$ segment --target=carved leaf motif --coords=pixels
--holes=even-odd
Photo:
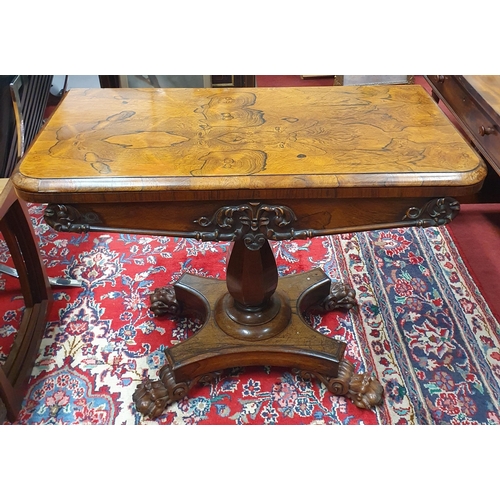
[[[423,224],[427,225],[431,223],[434,225],[442,225],[451,221],[460,210],[460,205],[458,201],[449,197],[441,198],[430,200],[423,208],[411,207],[407,212],[404,219],[415,220],[419,221]]]
[[[286,234],[277,233],[277,229],[289,225],[297,220],[295,213],[289,207],[273,205],[261,204],[257,202],[249,202],[251,203],[234,206],[223,207],[215,212],[212,217],[202,217],[194,221],[204,227],[212,227],[216,226],[227,231],[221,232],[217,232],[218,236],[226,235],[225,240],[234,240],[242,238],[249,249],[253,250],[257,250],[262,247],[266,239],[280,239],[293,237],[294,233],[294,229],[290,227]]]

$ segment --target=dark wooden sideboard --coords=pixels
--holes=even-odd
[[[441,100],[455,117],[459,125],[470,141],[496,172],[500,176],[500,76],[488,75],[449,75],[445,76],[425,76],[431,87],[433,96],[437,101]]]

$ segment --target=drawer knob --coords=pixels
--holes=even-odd
[[[495,131],[493,127],[487,127],[481,126],[479,129],[479,134],[482,136],[488,135],[494,133],[494,131]]]
[[[439,83],[443,83],[445,80],[445,76],[441,75],[437,76],[437,82]]]

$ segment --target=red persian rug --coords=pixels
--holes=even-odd
[[[349,400],[329,394],[321,383],[302,380],[291,371],[263,366],[230,369],[209,385],[196,386],[186,398],[169,406],[158,420],[143,419],[132,403],[132,394],[145,376],[155,377],[165,358],[165,349],[195,334],[198,325],[189,320],[156,319],[148,308],[148,296],[156,287],[175,282],[184,273],[224,279],[227,245],[174,238],[101,233],[81,234],[55,233],[43,220],[43,205],[29,205],[44,261],[51,276],[65,276],[83,280],[83,288],[54,288],[54,304],[17,424],[148,424],[152,425],[235,424],[500,424],[500,327],[468,272],[447,228],[407,229],[367,232],[272,244],[281,276],[320,267],[332,278],[348,282],[355,289],[359,307],[348,312],[332,312],[310,318],[311,324],[322,334],[347,341],[346,357],[354,363],[357,370],[373,373],[385,388],[384,404],[372,411],[357,409]],[[0,325],[0,362],[6,359],[24,308],[16,279],[0,274],[2,321]],[[9,253],[0,239],[0,262],[10,263]]]

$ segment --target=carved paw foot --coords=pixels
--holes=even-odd
[[[136,405],[137,410],[144,415],[151,418],[155,418],[161,415],[166,407],[170,404],[183,398],[188,392],[194,382],[185,382],[177,383],[170,365],[168,363],[161,368],[159,374],[160,380],[152,381],[148,379],[139,384],[133,396],[133,400]]]
[[[379,381],[366,373],[354,375],[351,379],[347,396],[357,407],[364,409],[370,409],[373,407],[382,403],[383,388]]]
[[[173,286],[165,286],[167,287],[156,288],[150,296],[150,303],[151,301],[150,310],[157,316],[161,316],[165,315],[178,316],[181,314],[181,307],[176,298],[175,290]]]
[[[154,381],[147,379],[140,384],[139,384],[133,395],[133,400],[138,411],[147,417],[154,418],[160,416],[166,407],[171,401],[167,387],[159,380]]]
[[[340,308],[350,309],[357,305],[355,295],[355,291],[343,282],[332,282],[330,290],[330,293],[321,304],[322,309],[329,311]]]
[[[382,403],[383,388],[379,381],[366,373],[354,374],[354,365],[346,359],[342,359],[339,366],[339,376],[348,381],[348,389],[345,394],[357,407],[364,409],[370,409],[375,406]]]

